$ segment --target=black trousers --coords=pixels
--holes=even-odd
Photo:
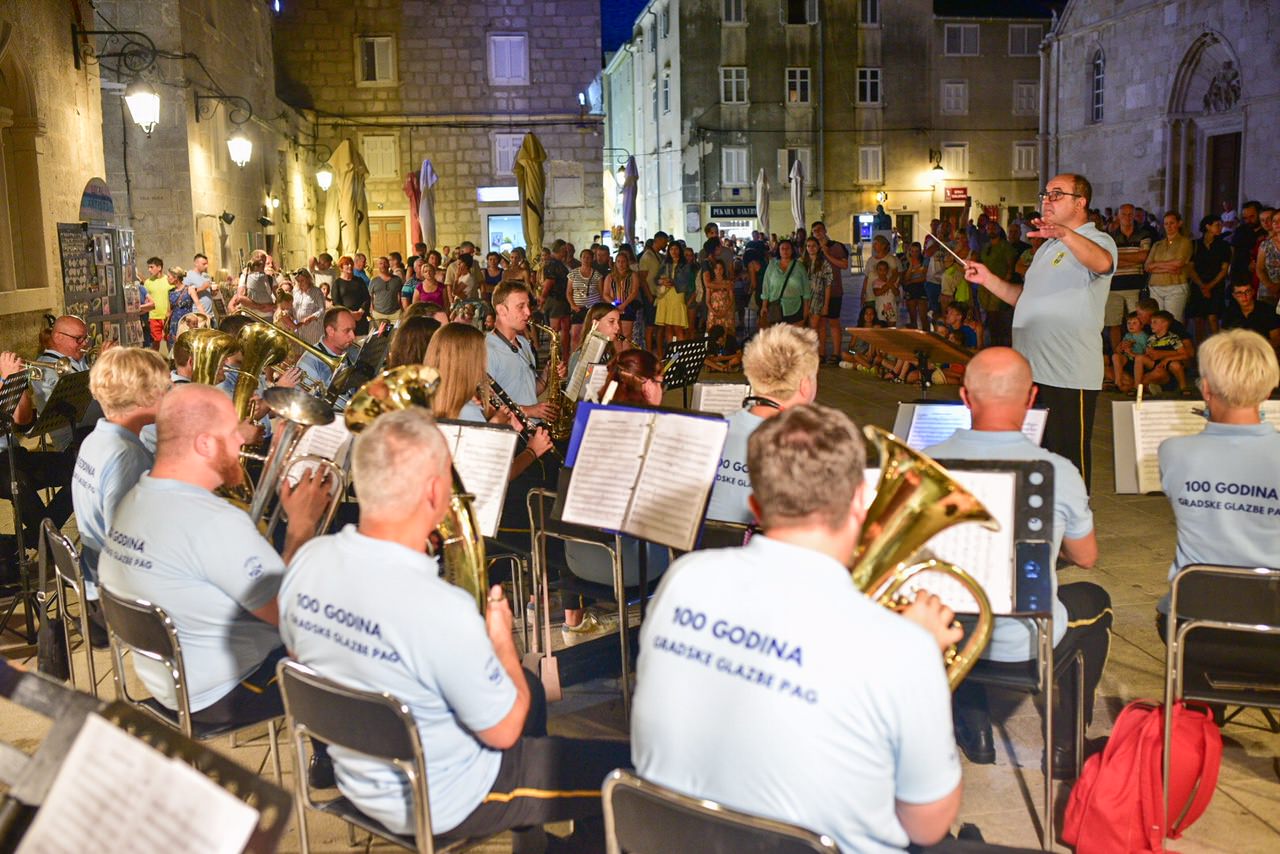
[[[573,839],[584,850],[604,850],[601,791],[603,780],[614,768],[632,768],[629,742],[619,742],[546,736],[546,694],[539,679],[527,669],[523,672],[532,692],[530,713],[521,738],[513,747],[504,751],[498,776],[486,798],[463,822],[443,836],[452,839],[481,836],[510,829],[530,829],[516,833],[515,852],[521,851],[524,843],[534,847],[541,845],[528,837],[541,837],[540,826],[550,822],[575,820]]]
[[[277,663],[288,654],[286,649],[281,645],[269,654],[261,665],[229,692],[213,704],[192,714],[192,720],[197,724],[208,726],[245,726],[284,715],[283,704],[276,673]]]
[[[1048,408],[1049,413],[1043,441],[1043,447],[1068,459],[1081,471],[1087,490],[1091,491],[1092,460],[1092,439],[1098,390],[1089,390],[1058,387],[1037,383],[1039,389],[1037,400],[1039,405]]]
[[[41,521],[48,516],[60,530],[72,513],[73,505],[70,485],[75,462],[75,451],[32,451],[19,447],[16,452],[18,489],[17,508],[22,520],[26,548],[36,548]],[[13,501],[10,481],[9,450],[0,450],[0,497]],[[46,506],[38,491],[45,489],[56,490],[50,503]]]
[[[1089,582],[1078,582],[1058,587],[1058,597],[1067,610],[1068,628],[1053,650],[1055,665],[1070,659],[1079,651],[1083,659],[1083,681],[1085,725],[1092,723],[1095,694],[1108,656],[1113,616],[1109,594],[1099,585]],[[1075,727],[1076,672],[1074,667],[1067,667],[1055,684],[1054,733],[1055,744],[1073,745]],[[953,698],[958,714],[980,718],[988,713],[986,686],[965,680],[957,689]],[[1025,663],[993,663],[996,669],[1007,668],[1014,674],[1025,672]]]

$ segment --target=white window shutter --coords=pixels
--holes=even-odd
[[[777,182],[780,186],[789,184],[789,153],[788,149],[777,149]]]
[[[395,76],[392,68],[392,45],[390,39],[378,39],[374,41],[375,49],[375,60],[377,79],[381,81],[393,80]]]
[[[811,166],[811,149],[807,148],[801,148],[797,150],[797,157],[801,163],[807,189],[811,192],[815,183]]]

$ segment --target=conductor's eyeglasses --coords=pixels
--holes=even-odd
[[[1055,203],[1061,200],[1064,196],[1068,196],[1078,198],[1082,198],[1083,194],[1070,193],[1056,188],[1038,194],[1039,200],[1043,201],[1047,200]]]

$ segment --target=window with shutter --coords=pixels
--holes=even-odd
[[[1024,81],[1014,81],[1013,96],[1013,114],[1018,115],[1031,116],[1039,114],[1039,86],[1038,81]]]
[[[362,155],[369,172],[369,177],[373,179],[393,179],[399,177],[399,165],[397,147],[397,136],[390,134],[380,134],[378,135],[365,135],[362,139]]]
[[[883,150],[881,145],[866,145],[859,147],[858,174],[858,182],[864,184],[883,184]]]
[[[962,179],[968,175],[968,143],[942,143],[942,165],[948,177]]]
[[[1041,25],[1032,25],[1010,24],[1009,29],[1009,57],[1024,57],[1038,55],[1039,45],[1043,36],[1043,29]]]
[[[1033,177],[1037,171],[1037,143],[1029,142],[1014,142],[1013,147],[1012,170],[1014,175],[1022,177]]]
[[[508,33],[506,34],[489,34],[488,39],[489,84],[496,86],[529,85],[528,36],[521,33]]]
[[[941,101],[941,113],[945,115],[966,115],[968,111],[968,86],[966,80],[943,80],[942,84]]]
[[[493,151],[494,175],[498,177],[505,177],[514,175],[514,162],[524,138],[524,134],[510,134],[500,133],[493,136]]]
[[[744,147],[724,147],[722,151],[722,186],[746,186],[748,182],[748,149]]]
[[[356,39],[357,64],[356,83],[361,86],[390,84],[395,82],[396,78],[394,43],[390,36],[362,36]]]
[[[783,185],[790,185],[790,174],[795,162],[799,159],[805,178],[806,184],[811,186],[813,182],[813,176],[811,167],[812,157],[811,149],[803,147],[778,149],[778,184]]]
[[[975,24],[947,24],[944,28],[944,53],[949,56],[979,56],[979,26]]]

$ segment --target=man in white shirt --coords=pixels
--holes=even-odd
[[[477,615],[474,595],[440,579],[437,558],[424,553],[424,545],[449,511],[452,482],[448,446],[426,409],[410,409],[383,415],[357,437],[352,452],[352,475],[361,506],[360,525],[310,542],[291,563],[280,593],[281,633],[293,657],[324,675],[356,689],[388,692],[411,708],[426,754],[433,832],[450,838],[482,835],[512,828],[535,828],[516,833],[514,851],[542,851],[542,823],[575,819],[574,850],[602,850],[600,787],[609,770],[630,764],[626,743],[546,737],[545,697],[536,677],[522,669],[513,640],[511,611],[499,585],[491,587],[484,616]],[[400,834],[415,832],[408,781],[397,768],[335,747],[330,748],[339,789],[361,810]]]
[[[98,561],[119,502],[153,464],[154,456],[139,436],[143,428],[154,423],[161,398],[170,386],[167,366],[159,355],[150,349],[117,347],[104,353],[90,370],[90,390],[105,414],[79,448],[71,489],[81,546],[81,563],[86,584],[86,596],[92,604],[89,613],[100,633],[94,633],[95,646],[106,646],[105,626],[101,624],[97,587]]]
[[[1079,567],[1090,568],[1097,562],[1098,548],[1087,491],[1080,473],[1070,461],[1035,444],[1021,430],[1027,411],[1037,399],[1029,362],[1012,348],[995,347],[980,351],[967,366],[960,395],[972,414],[972,429],[957,431],[951,438],[924,450],[937,460],[1048,460],[1054,468],[1054,497],[1050,580],[1055,592],[1053,607],[1054,659],[1060,661],[1072,658],[1078,650],[1083,655],[1085,724],[1091,722],[1095,694],[1108,655],[1112,615],[1110,595],[1097,584],[1082,581],[1058,587],[1056,566],[1059,553]],[[955,691],[957,742],[971,761],[989,765],[995,758],[985,690],[980,684],[965,682]],[[1028,620],[996,618],[991,642],[983,657],[994,662],[1008,663],[1010,670],[1020,672],[1037,657],[1038,643],[1034,624]],[[1070,668],[1055,693],[1054,776],[1070,780],[1075,771],[1075,670]]]
[[[267,543],[248,514],[215,495],[213,490],[243,482],[238,452],[242,442],[241,426],[229,398],[214,387],[187,383],[164,395],[157,416],[158,443],[153,467],[119,503],[105,539],[99,562],[100,584],[117,596],[145,599],[162,607],[174,622],[183,651],[192,720],[205,725],[237,725],[283,713],[274,675],[275,662],[282,656],[276,599],[286,560],[312,535],[330,491],[323,477],[305,476],[294,489],[284,484],[279,496],[289,518],[283,558]],[[162,705],[176,711],[177,701],[168,669],[156,662],[135,656],[133,664],[140,680]]]
[[[755,521],[748,502],[752,489],[747,463],[748,439],[764,421],[792,407],[814,402],[817,390],[819,360],[817,335],[812,329],[786,324],[779,324],[761,331],[747,343],[743,356],[743,369],[752,390],[742,409],[728,416],[729,427],[719,469],[707,509],[706,519],[746,524]]]
[[[843,852],[885,852],[938,843],[951,827],[960,803],[960,767],[951,730],[950,696],[940,651],[961,637],[948,608],[923,591],[902,617],[876,604],[853,586],[846,566],[856,548],[866,511],[865,446],[860,431],[842,412],[815,404],[794,407],[764,422],[750,437],[748,458],[753,477],[752,507],[764,530],[742,548],[691,552],[667,571],[641,630],[636,691],[632,714],[633,755],[639,775],[689,795],[709,798],[734,809],[803,826],[834,838]]]

